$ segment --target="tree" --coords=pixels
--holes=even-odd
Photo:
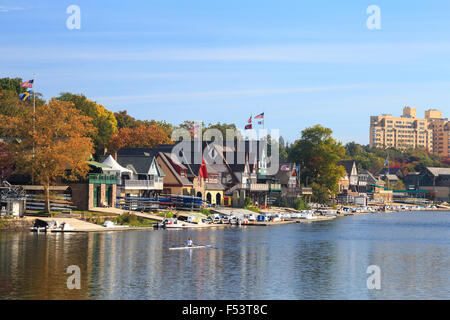
[[[120,129],[117,133],[112,136],[110,141],[108,145],[108,149],[112,151],[117,151],[124,147],[152,148],[162,144],[173,143],[168,137],[165,131],[161,127],[156,125],[152,125],[148,126],[143,125],[135,128],[124,128]]]
[[[134,128],[142,126],[148,126],[155,125],[161,127],[165,131],[168,138],[170,138],[174,129],[173,125],[165,121],[147,120],[137,120],[133,117],[128,114],[126,110],[122,110],[124,111],[119,111],[114,113],[118,125],[118,129],[127,128]]]
[[[67,93],[61,93],[57,100],[61,101],[72,102],[75,108],[81,111],[85,115],[93,119],[93,124],[97,129],[92,138],[94,142],[96,153],[102,153],[105,147],[113,134],[117,133],[117,121],[113,113],[105,108],[105,107],[95,102],[88,99],[83,94],[74,94],[66,92]]]
[[[290,161],[300,164],[301,176],[302,181],[309,181],[313,187],[313,200],[323,203],[327,202],[330,194],[336,194],[339,179],[345,175],[345,169],[341,166],[335,164],[345,156],[345,148],[339,143],[332,138],[332,129],[325,128],[320,125],[316,125],[302,131],[302,137],[294,143],[290,149],[288,157]]]
[[[24,82],[19,78],[10,79],[12,78],[0,78],[0,114],[11,116],[15,116],[21,114],[31,113],[33,110],[33,99],[31,96],[29,100],[23,101],[19,100],[19,94],[27,91],[27,88],[20,87],[21,82]],[[44,105],[45,101],[41,99],[41,94],[36,91],[36,106]],[[3,131],[0,127],[0,135],[3,135]]]
[[[0,115],[0,125],[8,130],[9,138],[6,144],[15,166],[21,173],[33,176],[35,182],[40,184],[44,187],[45,201],[45,211],[50,213],[50,186],[59,179],[76,180],[80,177],[84,177],[89,169],[86,161],[90,156],[93,150],[93,142],[88,136],[94,135],[96,130],[89,117],[82,115],[81,111],[74,108],[72,103],[58,101],[52,98],[49,103],[36,108],[35,121],[35,130],[33,130],[34,124],[33,118],[25,115],[11,116]]]
[[[9,177],[13,170],[13,159],[7,148],[6,144],[2,142],[0,142],[0,181]]]
[[[123,128],[133,128],[137,126],[137,122],[135,118],[129,115],[126,110],[122,110],[124,111],[119,111],[114,113],[117,123],[117,127],[119,130]]]

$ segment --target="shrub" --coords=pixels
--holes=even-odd
[[[245,197],[245,206],[248,206],[252,204],[252,201],[250,197]]]
[[[294,209],[299,210],[305,210],[309,209],[309,207],[306,201],[300,198],[296,198],[298,199],[295,199],[293,205]]]
[[[211,215],[212,214],[210,210],[206,209],[202,208],[204,209],[201,209],[201,213],[207,216]]]
[[[245,209],[256,213],[260,213],[260,209],[256,206],[252,205],[248,205],[243,208]]]
[[[138,218],[137,216],[132,214],[124,213],[115,219],[115,222],[119,224],[131,224],[136,223],[138,222]]]

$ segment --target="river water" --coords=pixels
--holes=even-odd
[[[341,217],[331,221],[264,227],[240,227],[188,230],[158,230],[96,233],[59,233],[45,234],[0,232],[0,299],[450,299],[450,212],[405,212],[388,214],[375,214]],[[81,273],[80,289],[68,290],[66,268],[72,265],[79,266]],[[369,265],[379,266],[381,289],[368,289],[367,284]],[[190,235],[196,244],[212,244],[212,248],[188,250],[167,250],[182,243]]]

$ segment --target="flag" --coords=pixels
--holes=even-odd
[[[19,99],[23,101],[29,100],[30,98],[30,93],[28,92],[23,93],[19,94]]]
[[[388,166],[389,164],[389,155],[388,153],[386,160],[384,164],[384,166]]]
[[[249,125],[245,125],[245,130],[252,129],[252,124],[247,124]]]
[[[261,124],[259,125],[264,124],[264,120],[260,121],[258,121],[258,124]]]
[[[250,124],[252,123],[252,118],[251,115],[248,121],[246,122]]]
[[[254,117],[256,119],[264,119],[264,112]]]
[[[202,163],[199,169],[199,177],[208,178],[208,174],[205,161],[204,157],[202,157]]]
[[[20,84],[20,87],[31,88],[33,87],[33,84],[34,80],[30,80],[26,81]]]
[[[284,164],[286,165],[282,165],[280,169],[282,170],[280,171],[290,171],[290,165],[288,164]]]

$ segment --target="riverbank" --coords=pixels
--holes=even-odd
[[[53,230],[50,232],[99,232],[122,231],[145,230],[153,230],[154,224],[162,222],[165,218],[165,212],[156,213],[132,212],[123,210],[116,208],[96,208],[96,211],[82,212],[76,212],[70,215],[64,214],[58,214],[53,217],[27,216],[18,219],[8,218],[0,218],[0,231],[28,231],[38,219],[43,222],[56,221],[60,224],[63,222],[67,223],[71,226],[70,230]],[[381,214],[401,212],[417,212],[450,211],[450,208],[416,208],[399,204],[388,206],[384,206],[382,211],[380,207],[372,206],[363,208],[354,206],[345,206],[351,210],[346,212],[329,209],[321,209],[329,213],[322,215],[315,215],[313,219],[289,218],[285,218],[280,221],[271,222],[267,221],[255,221],[244,225],[247,226],[267,226],[284,225],[294,223],[308,223],[326,221],[342,217],[365,214]],[[179,220],[177,224],[168,227],[167,229],[198,229],[231,227],[232,225],[226,224],[191,223]],[[246,214],[257,214],[244,209],[236,208],[219,208],[211,211],[225,215],[230,215],[243,216]],[[299,212],[294,209],[273,207],[262,211],[263,214],[274,213],[288,213]],[[176,212],[170,211],[170,216],[188,216],[192,214],[205,219],[206,215],[196,212]],[[116,223],[111,227],[105,227],[102,223],[108,220]],[[329,214],[332,210],[335,214]]]
[[[0,221],[0,231],[23,231],[27,230],[34,225],[34,220],[30,220],[25,218],[14,218],[16,219],[11,218],[9,219],[1,218]]]

